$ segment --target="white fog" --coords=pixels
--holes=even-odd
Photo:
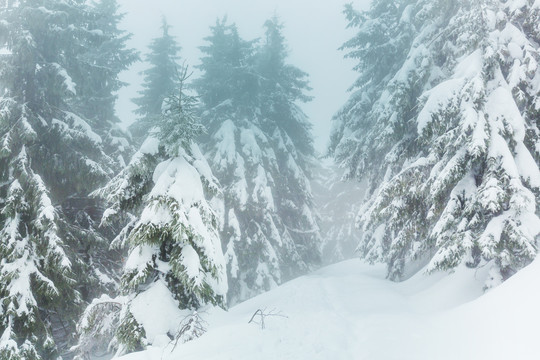
[[[540,0],[0,0],[0,360],[537,360],[540,317],[540,34]]]

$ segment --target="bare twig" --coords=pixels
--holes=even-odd
[[[261,326],[261,329],[265,329],[265,318],[268,317],[278,317],[287,318],[289,317],[274,309],[268,311],[265,309],[257,309],[253,315],[252,316],[248,323],[254,323]],[[255,321],[256,316],[259,316],[260,318],[259,322]]]
[[[184,343],[198,338],[204,334],[207,330],[207,322],[201,317],[197,311],[195,311],[191,314],[183,318],[178,331],[175,338],[175,342],[173,348],[170,352],[174,351],[180,340]]]

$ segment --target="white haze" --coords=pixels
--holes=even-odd
[[[343,59],[343,53],[337,49],[353,34],[345,28],[347,23],[342,11],[347,0],[278,0],[264,1],[242,0],[118,0],[125,15],[121,27],[134,34],[129,46],[137,48],[143,57],[151,40],[160,35],[161,17],[165,16],[172,27],[172,31],[182,48],[181,56],[191,68],[199,63],[200,53],[198,47],[205,44],[203,38],[209,35],[211,25],[215,24],[215,20],[226,15],[229,21],[237,24],[241,36],[247,40],[262,36],[264,21],[277,13],[285,26],[284,32],[289,48],[289,62],[310,74],[311,95],[315,97],[312,102],[303,105],[303,108],[313,123],[313,133],[315,137],[315,147],[321,154],[325,151],[328,141],[332,117],[347,98],[347,91],[356,76],[352,69],[354,61]],[[132,123],[135,118],[132,113],[134,106],[130,100],[137,95],[142,79],[139,73],[148,66],[143,62],[138,62],[128,71],[122,74],[122,80],[131,85],[120,91],[117,113],[126,124]],[[358,9],[367,9],[370,0],[357,0],[352,3]]]

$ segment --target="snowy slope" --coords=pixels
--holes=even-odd
[[[212,310],[204,315],[209,323],[209,330],[203,337],[174,348],[164,336],[162,345],[151,347],[145,352],[126,355],[122,360],[171,359],[195,360],[290,359],[379,359],[383,360],[484,359],[540,359],[538,343],[540,316],[540,260],[536,261],[503,284],[482,296],[482,286],[486,271],[461,268],[451,275],[441,274],[431,276],[417,275],[402,283],[394,283],[385,279],[385,268],[366,265],[357,260],[349,260],[287,283],[268,293],[261,295],[232,308],[228,312]],[[275,309],[288,317],[267,317],[265,330],[247,322],[258,308]]]

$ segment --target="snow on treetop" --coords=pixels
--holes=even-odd
[[[166,196],[173,198],[181,204],[188,206],[195,203],[205,202],[204,192],[199,173],[193,166],[188,163],[184,157],[177,157],[163,162],[156,167],[153,177],[155,185],[150,194],[150,197]]]

